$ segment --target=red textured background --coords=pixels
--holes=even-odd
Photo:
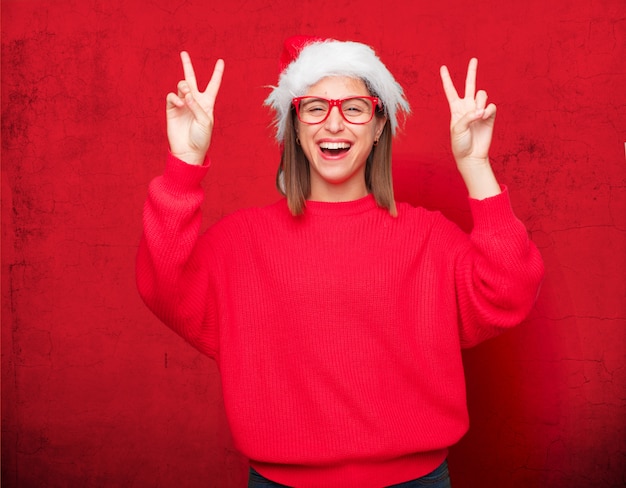
[[[164,99],[181,76],[177,51],[188,48],[205,83],[217,55],[226,59],[226,72],[219,100],[205,215],[207,225],[237,208],[271,202],[278,197],[272,185],[279,156],[262,102],[277,77],[277,60],[284,36],[303,32],[371,43],[405,88],[414,112],[397,142],[395,174],[399,199],[440,209],[466,227],[468,214],[463,189],[448,150],[447,106],[439,83],[438,66],[446,62],[460,83],[470,55],[480,57],[479,81],[499,107],[492,157],[499,179],[511,187],[514,206],[544,254],[548,274],[535,311],[523,326],[465,353],[471,425],[470,433],[450,452],[451,475],[455,487],[623,487],[626,458],[625,359],[626,297],[626,104],[625,13],[623,0],[575,0],[390,2],[337,0],[207,1],[72,0],[57,2],[2,0],[2,487],[244,487],[246,462],[234,451],[224,416],[217,367],[160,324],[142,304],[135,289],[133,267],[140,230],[141,210],[149,180],[162,170],[165,154]]]

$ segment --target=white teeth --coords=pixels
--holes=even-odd
[[[343,142],[322,142],[321,144],[320,142],[320,147],[324,149],[334,150],[341,149],[348,149],[351,147],[349,143]]]

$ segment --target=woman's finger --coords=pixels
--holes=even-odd
[[[475,111],[465,113],[451,128],[452,135],[458,135],[465,132],[469,130],[469,126],[476,120],[482,116],[482,112],[479,116]]]
[[[180,55],[183,67],[184,74],[185,80],[189,85],[190,90],[197,93],[197,83],[194,69],[189,55],[186,51],[181,51]]]
[[[479,90],[476,94],[475,101],[477,111],[478,110],[484,109],[486,107],[487,101],[487,93],[483,90]]]
[[[188,83],[186,80],[182,80],[177,84],[178,96],[182,99],[184,99],[185,95],[190,92],[190,88]]]
[[[444,91],[447,99],[450,105],[460,98],[459,97],[458,94],[451,79],[448,68],[445,65],[440,67],[440,74]]]
[[[217,59],[212,76],[205,90],[205,94],[207,94],[213,102],[216,98],[220,88],[224,70],[225,62],[221,59]]]
[[[210,119],[205,111],[195,99],[191,93],[188,93],[185,97],[184,101],[191,111],[196,121],[203,127],[207,127],[210,123]]]
[[[465,85],[465,89],[464,98],[469,98],[473,99],[475,96],[477,70],[478,58],[472,58],[469,63],[468,68]]]
[[[483,119],[495,118],[496,113],[497,109],[496,110],[496,105],[492,103],[491,103],[484,109]]]
[[[175,107],[179,108],[184,106],[185,102],[178,96],[171,92],[167,94],[166,101],[166,108],[169,109]]]

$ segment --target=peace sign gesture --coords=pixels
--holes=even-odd
[[[465,91],[463,99],[459,97],[446,66],[441,67],[440,72],[444,91],[448,101],[451,113],[450,126],[452,152],[460,172],[468,188],[471,197],[479,199],[490,197],[500,193],[500,188],[492,171],[489,160],[489,150],[492,138],[496,112],[496,107],[493,103],[487,104],[487,93],[483,90],[476,91],[477,58],[472,58],[469,63],[465,84]]]
[[[458,164],[470,164],[474,161],[483,162],[487,159],[492,136],[496,112],[496,106],[492,103],[487,106],[487,93],[483,90],[476,91],[477,58],[472,58],[469,63],[466,79],[464,98],[459,97],[446,66],[442,66],[440,72],[444,90],[450,107],[451,117],[450,125],[452,152]]]
[[[193,66],[189,54],[183,51],[180,55],[184,73],[184,80],[179,81],[176,93],[171,92],[167,95],[166,104],[167,134],[171,152],[176,157],[190,164],[199,165],[203,163],[210,144],[214,121],[213,110],[221,82],[224,69],[224,61],[220,59],[216,62],[211,79],[203,93],[199,91]]]

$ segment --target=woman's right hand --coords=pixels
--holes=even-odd
[[[167,95],[166,102],[167,135],[172,155],[189,164],[202,165],[209,147],[214,123],[214,106],[221,82],[224,69],[224,61],[220,59],[216,62],[212,77],[203,93],[198,90],[194,69],[189,54],[184,51],[180,53],[184,74],[184,80],[179,81],[176,94],[172,92]]]

